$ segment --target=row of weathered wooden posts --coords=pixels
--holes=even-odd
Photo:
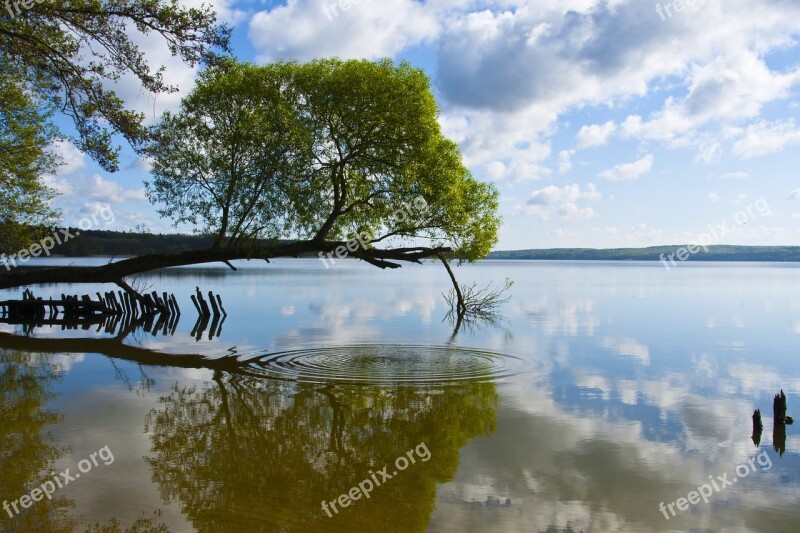
[[[209,331],[209,340],[213,340],[214,336],[219,337],[222,331],[222,325],[227,317],[227,313],[223,307],[221,298],[218,293],[216,296],[212,291],[208,293],[210,305],[206,302],[200,289],[196,287],[196,295],[191,296],[192,301],[199,314],[199,318],[190,334],[199,341],[202,337],[211,320]]]
[[[61,326],[62,330],[79,328],[86,330],[95,327],[110,334],[125,333],[140,329],[155,336],[159,333],[166,335],[175,333],[181,315],[181,311],[175,295],[164,292],[160,295],[155,291],[135,297],[130,293],[122,291],[109,291],[104,294],[97,292],[97,300],[87,295],[79,296],[62,294],[60,299],[36,297],[30,289],[26,289],[21,300],[8,300],[0,302],[0,323],[22,325],[26,335],[38,327]],[[191,335],[200,340],[211,321],[209,340],[221,334],[222,324],[227,316],[220,296],[209,290],[207,303],[198,287],[196,294],[191,297],[199,316]]]

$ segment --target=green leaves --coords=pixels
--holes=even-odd
[[[288,190],[292,181],[302,170],[298,163],[307,161],[301,153],[303,144],[281,97],[279,84],[263,70],[252,66],[231,63],[202,76],[196,89],[183,101],[180,113],[167,115],[153,131],[153,140],[143,152],[153,161],[153,181],[147,185],[149,198],[161,205],[160,213],[177,221],[201,225],[202,230],[216,234],[215,245],[235,245],[246,239],[282,236],[286,232],[290,215]]]
[[[161,37],[172,52],[190,65],[218,62],[215,49],[227,50],[230,30],[216,24],[214,12],[208,7],[193,9],[181,7],[176,0],[70,0],[37,2],[14,16],[6,9],[0,9],[0,222],[3,226],[0,248],[15,250],[30,243],[32,227],[54,224],[58,214],[49,205],[54,192],[42,184],[40,177],[55,170],[56,157],[46,149],[55,140],[64,136],[50,120],[57,111],[72,119],[75,131],[72,142],[110,172],[118,170],[118,151],[114,136],[120,134],[135,146],[145,141],[148,132],[142,125],[144,115],[125,108],[124,102],[108,87],[125,74],[132,74],[145,90],[157,94],[177,90],[163,82],[163,67],[152,68],[125,28],[135,26],[140,32]]]
[[[177,90],[163,82],[163,67],[151,68],[144,55],[128,34],[126,27],[136,27],[141,33],[161,37],[170,51],[190,65],[218,61],[215,49],[227,50],[231,29],[216,24],[216,16],[209,7],[195,8],[181,8],[176,0],[71,0],[64,2],[39,2],[12,18],[4,9],[0,15],[0,63],[17,66],[25,89],[31,92],[34,107],[56,109],[71,118],[77,133],[73,142],[108,171],[118,170],[118,148],[114,146],[113,135],[119,133],[134,145],[143,141],[146,135],[142,114],[126,109],[124,103],[108,86],[108,82],[118,80],[126,73],[133,74],[144,90],[157,94]]]
[[[225,62],[205,72],[177,115],[168,115],[154,131],[155,141],[145,149],[154,162],[154,180],[147,186],[151,199],[161,204],[161,213],[179,222],[197,223],[217,236],[218,245],[233,245],[248,237],[303,238],[321,241],[343,238],[364,231],[395,245],[406,240],[453,247],[459,259],[474,260],[487,254],[495,242],[498,226],[496,189],[474,179],[463,165],[457,146],[442,136],[437,118],[438,110],[426,74],[405,64],[327,59],[304,64],[283,63],[261,66]],[[420,196],[431,208],[411,211],[407,217],[391,216],[405,205],[413,205]]]
[[[58,214],[50,207],[49,201],[55,193],[39,181],[40,175],[53,171],[56,163],[55,156],[46,149],[57,135],[49,123],[47,115],[40,112],[32,105],[31,98],[25,91],[21,82],[9,69],[0,69],[0,117],[0,222],[2,226],[0,233],[0,250],[13,253],[26,246],[29,239],[35,238],[36,230],[31,227],[52,225]]]

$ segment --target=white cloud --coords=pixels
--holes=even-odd
[[[593,233],[604,235],[619,235],[619,230],[615,227],[612,226],[608,227],[603,227],[605,228],[596,227],[592,229]]]
[[[240,9],[233,7],[235,0],[181,0],[180,4],[184,6],[198,8],[204,5],[212,6],[217,16],[217,22],[232,25],[239,23],[246,18],[246,12]]]
[[[574,154],[575,154],[575,150],[563,150],[559,152],[558,161],[558,170],[560,174],[564,174],[570,171],[573,165],[571,159]]]
[[[735,143],[732,150],[733,154],[743,159],[748,159],[778,152],[791,145],[800,144],[800,131],[796,128],[794,119],[772,122],[760,121],[747,127],[744,137]]]
[[[435,38],[440,33],[439,12],[452,2],[418,2],[411,0],[389,0],[352,2],[348,10],[332,9],[340,3],[332,0],[289,0],[286,4],[256,13],[249,22],[249,38],[258,52],[257,61],[264,62],[280,59],[307,60],[320,57],[369,58],[390,57],[407,48]]]
[[[53,188],[63,197],[75,197],[83,199],[92,199],[96,201],[117,204],[133,201],[146,200],[145,189],[128,189],[114,181],[107,180],[97,174],[90,176],[83,176],[67,181],[45,176],[44,183]]]
[[[795,199],[796,199],[800,198],[800,188],[799,188],[790,192],[790,198]]]
[[[785,73],[772,71],[756,50],[741,50],[739,54],[721,55],[704,64],[695,63],[687,65],[688,73],[686,77],[687,93],[685,97],[668,97],[662,108],[646,120],[637,115],[631,115],[624,122],[622,128],[624,136],[650,140],[664,141],[674,146],[684,146],[692,144],[700,128],[709,124],[757,118],[766,103],[787,97],[792,87],[800,83],[800,69]]]
[[[505,176],[506,172],[506,168],[505,164],[499,161],[493,161],[486,166],[486,177],[492,180],[500,180]]]
[[[517,205],[513,212],[531,214],[537,216],[542,220],[548,220],[557,215],[563,220],[578,220],[596,217],[596,212],[590,207],[579,207],[577,202],[582,201],[594,203],[600,200],[603,196],[597,189],[595,185],[590,183],[585,190],[581,190],[581,186],[576,184],[567,185],[561,188],[551,185],[533,192],[525,206]]]
[[[720,198],[719,194],[713,192],[709,192],[711,193],[708,193],[707,197],[710,202],[714,203],[718,202],[719,198]]]
[[[719,179],[726,180],[736,180],[749,178],[750,174],[746,172],[731,172],[720,175]]]
[[[56,172],[57,175],[62,176],[71,174],[84,167],[86,163],[85,158],[85,154],[82,152],[70,142],[66,140],[58,140],[51,145],[50,149],[58,158],[60,164]]]
[[[437,50],[437,90],[443,107],[442,122],[447,134],[458,141],[468,165],[474,168],[501,160],[506,167],[504,178],[519,181],[548,176],[542,163],[549,155],[549,139],[561,114],[577,107],[607,105],[653,95],[668,83],[687,88],[685,95],[665,99],[663,109],[646,118],[631,116],[620,129],[614,121],[583,127],[578,136],[579,147],[598,146],[606,143],[617,129],[630,137],[661,140],[701,147],[698,158],[711,163],[720,159],[723,145],[713,132],[704,143],[695,142],[696,130],[706,124],[756,116],[765,103],[788,96],[800,79],[800,71],[773,72],[763,59],[765,52],[792,43],[800,8],[768,0],[756,5],[735,0],[662,23],[649,3],[590,0],[538,3],[516,0],[489,3],[449,0],[418,2],[410,0],[363,1],[334,16],[327,16],[323,6],[335,3],[327,0],[288,0],[286,4],[257,13],[250,21],[249,35],[261,62],[278,58],[303,60],[329,56],[374,58],[394,55],[425,42]],[[559,160],[559,173],[570,166]]]
[[[599,176],[607,180],[612,181],[635,180],[651,171],[654,161],[654,156],[651,154],[648,155],[634,162],[630,163],[621,164],[600,173]]]
[[[581,128],[577,135],[577,147],[581,149],[589,147],[600,146],[605,145],[609,140],[611,136],[616,130],[617,126],[613,120],[600,125],[586,125]]]

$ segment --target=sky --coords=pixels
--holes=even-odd
[[[210,0],[221,20],[233,26],[233,53],[238,59],[260,64],[287,59],[302,61],[325,57],[405,60],[428,73],[439,106],[442,132],[459,144],[466,164],[477,179],[494,183],[500,192],[500,214],[504,218],[496,249],[634,247],[695,242],[716,227],[714,244],[800,245],[800,3],[796,0],[677,0],[658,3],[647,0],[446,0],[430,1],[408,0]],[[64,141],[53,148],[64,157],[64,165],[46,181],[62,194],[56,201],[67,225],[124,230],[143,225],[155,233],[192,232],[161,218],[146,198],[147,164],[125,146],[120,171],[110,175]],[[159,38],[133,35],[153,65],[166,65],[166,79],[180,88],[178,93],[153,97],[128,77],[117,82],[114,89],[131,107],[144,112],[150,124],[165,110],[176,110],[199,72],[172,58]],[[101,209],[114,211],[113,223],[107,224],[108,217],[90,217]],[[202,0],[182,0],[183,4],[200,5]]]

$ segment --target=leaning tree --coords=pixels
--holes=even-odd
[[[147,184],[148,195],[162,214],[177,223],[188,223],[215,237],[210,249],[141,256],[98,267],[17,270],[0,276],[0,289],[40,282],[113,282],[130,291],[124,277],[157,268],[212,262],[229,262],[238,259],[267,259],[315,254],[346,254],[382,268],[398,268],[401,263],[433,258],[473,261],[485,256],[496,242],[499,224],[497,191],[492,185],[476,180],[464,166],[457,145],[442,135],[437,118],[438,111],[426,74],[404,63],[328,59],[302,64],[287,62],[258,66],[226,60],[203,72],[177,112],[168,114],[150,131],[141,151],[152,163],[152,178]]]

